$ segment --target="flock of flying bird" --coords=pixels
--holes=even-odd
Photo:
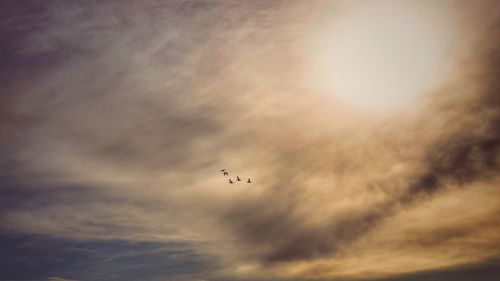
[[[223,169],[219,171],[222,172],[224,176],[229,176],[229,173],[225,170],[227,169]],[[251,181],[249,177],[248,180],[247,179],[246,183],[251,183]],[[238,177],[240,176],[237,176],[236,181],[240,181],[242,180]],[[234,183],[229,177],[229,183],[232,184]]]

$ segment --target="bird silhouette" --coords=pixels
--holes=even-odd
[[[237,181],[241,181],[241,180],[237,175]]]
[[[248,178],[247,183],[251,183],[250,178]]]
[[[228,172],[224,172],[223,174],[224,176],[228,176]]]
[[[233,180],[232,182],[230,178],[229,181],[229,183],[232,184],[233,182]]]

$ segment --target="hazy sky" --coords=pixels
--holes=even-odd
[[[279,281],[328,280],[428,281],[500,280],[500,129],[499,44],[500,4],[496,1],[233,1],[127,0],[115,1],[3,0],[0,9],[0,281]],[[252,183],[231,184],[218,170],[226,168],[231,177],[252,178]]]

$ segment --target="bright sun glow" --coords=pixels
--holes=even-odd
[[[314,85],[352,105],[376,111],[398,108],[412,103],[420,95],[436,87],[444,78],[449,67],[445,56],[450,48],[452,33],[450,26],[451,17],[446,17],[446,9],[441,7],[440,11],[436,11],[436,4],[432,8],[405,1],[365,1],[361,2],[350,2],[340,7],[336,7],[339,11],[333,14],[331,22],[314,40],[314,65],[311,73]]]

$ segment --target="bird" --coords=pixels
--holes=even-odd
[[[220,172],[224,172],[225,170],[226,169],[222,169],[221,171],[220,169]]]
[[[233,182],[233,180],[232,182],[230,178],[229,181],[229,183],[232,184]]]
[[[228,176],[228,173],[226,172],[223,173],[224,176]]]
[[[247,183],[251,183],[250,178],[248,178]]]
[[[237,181],[241,181],[241,180],[237,175]]]

